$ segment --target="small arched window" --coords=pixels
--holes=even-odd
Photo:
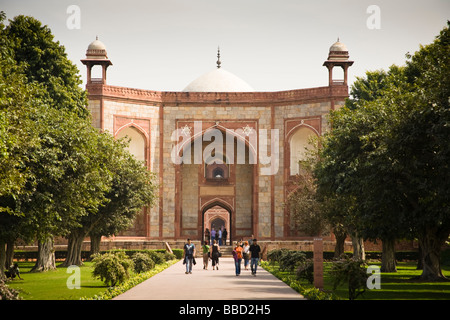
[[[230,178],[229,177],[229,165],[227,164],[225,156],[221,154],[217,155],[209,158],[205,160],[205,178],[210,180],[217,179],[221,179],[221,180]]]
[[[218,167],[214,169],[212,174],[213,178],[218,179],[224,178],[224,170],[222,168]]]

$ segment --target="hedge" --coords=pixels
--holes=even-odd
[[[28,261],[37,259],[37,251],[33,251],[15,250],[14,259]],[[396,253],[396,257],[397,261],[412,260],[418,260],[418,251],[400,251]],[[121,250],[125,251],[127,255],[131,257],[134,253],[139,252],[143,252],[152,251],[164,253],[167,252],[165,249],[112,249],[111,251],[117,250]],[[381,260],[381,252],[377,251],[366,251],[366,260]],[[67,252],[66,250],[59,250],[55,252],[55,256],[56,260],[65,260]],[[325,251],[323,257],[326,260],[334,260],[334,252]],[[183,257],[183,249],[172,249],[172,250],[178,260]],[[84,261],[89,260],[90,256],[90,251],[82,251],[82,260]],[[305,252],[307,258],[312,260],[313,256],[313,252],[309,251]],[[352,254],[350,251],[345,253],[351,256]],[[102,251],[99,253],[104,253],[107,251]],[[446,257],[447,260],[450,260],[450,258]]]
[[[37,251],[33,251],[15,250],[14,253],[14,260],[21,260],[28,261],[37,259]],[[164,249],[113,249],[106,251],[100,251],[101,255],[102,254],[109,251],[118,251],[116,250],[124,251],[128,256],[132,257],[134,253],[139,252],[148,252],[150,251],[164,253],[169,252]],[[67,251],[65,250],[56,250],[55,253],[55,260],[66,260]],[[172,249],[173,252],[177,259],[181,259],[183,256],[183,249]],[[90,251],[82,251],[81,256],[83,261],[89,260],[91,255]]]
[[[398,261],[404,261],[417,260],[418,258],[418,252],[416,251],[400,251],[395,253],[396,259]],[[381,252],[379,251],[367,251],[365,252],[366,256],[366,260],[381,260]],[[334,252],[330,251],[324,251],[323,254],[323,259],[326,260],[330,261],[334,259]],[[313,252],[311,251],[301,251],[306,254],[306,258],[308,259],[312,259],[313,257]],[[345,254],[351,257],[353,255],[352,252],[345,252]],[[270,251],[281,250],[283,249],[281,249],[274,249]]]

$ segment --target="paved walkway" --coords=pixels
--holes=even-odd
[[[207,270],[203,269],[202,257],[196,258],[197,263],[193,268],[192,274],[185,274],[185,265],[180,261],[163,271],[126,292],[113,299],[116,300],[244,300],[248,299],[253,300],[262,299],[273,300],[297,300],[304,298],[294,290],[262,268],[258,266],[256,277],[251,275],[251,270],[245,271],[242,263],[241,276],[235,276],[234,258],[220,258],[219,270],[212,270],[211,264]]]

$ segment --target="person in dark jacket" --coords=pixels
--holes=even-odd
[[[255,237],[252,242],[249,249],[251,256],[251,271],[253,276],[256,276],[256,273],[259,260],[260,256],[261,249],[259,245],[257,244],[257,240]]]

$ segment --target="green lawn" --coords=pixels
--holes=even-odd
[[[21,298],[25,300],[78,300],[81,298],[91,298],[95,296],[99,299],[108,299],[125,291],[142,281],[147,279],[171,265],[179,260],[172,260],[161,264],[156,265],[154,269],[146,273],[136,274],[131,270],[130,278],[123,285],[117,286],[113,292],[107,290],[110,289],[101,280],[92,278],[93,262],[86,262],[80,268],[80,288],[69,289],[66,282],[73,273],[67,273],[67,268],[63,267],[58,267],[53,271],[35,273],[29,272],[34,265],[34,262],[19,262],[19,266],[23,280],[17,279],[8,282],[9,287],[19,290]]]
[[[411,279],[421,274],[421,270],[416,270],[416,262],[399,262],[397,268],[399,272],[393,273],[381,273],[381,289],[366,290],[363,296],[359,296],[357,300],[450,300],[450,282],[440,282],[434,283],[417,281]],[[324,274],[324,290],[328,292],[333,292],[332,279],[328,276],[327,272],[330,268],[331,264],[325,261]],[[341,299],[348,299],[348,288],[343,286],[338,288],[334,293]],[[286,272],[280,272],[277,266],[267,266],[266,269],[280,277],[285,276],[291,276]],[[450,266],[443,266],[443,272],[446,277],[450,278]],[[313,286],[303,279],[300,283],[305,288],[310,288]],[[371,265],[381,265],[378,263],[368,263]]]
[[[80,289],[68,289],[67,284],[67,280],[72,275],[66,272],[68,268],[58,267],[53,271],[38,273],[32,273],[28,271],[34,266],[34,262],[19,262],[19,267],[21,271],[21,276],[24,280],[15,279],[15,280],[8,282],[8,286],[20,291],[21,298],[25,300],[77,300],[85,296],[91,296],[106,291],[108,287],[101,281],[92,277],[92,263],[87,262],[80,268],[81,278]]]

